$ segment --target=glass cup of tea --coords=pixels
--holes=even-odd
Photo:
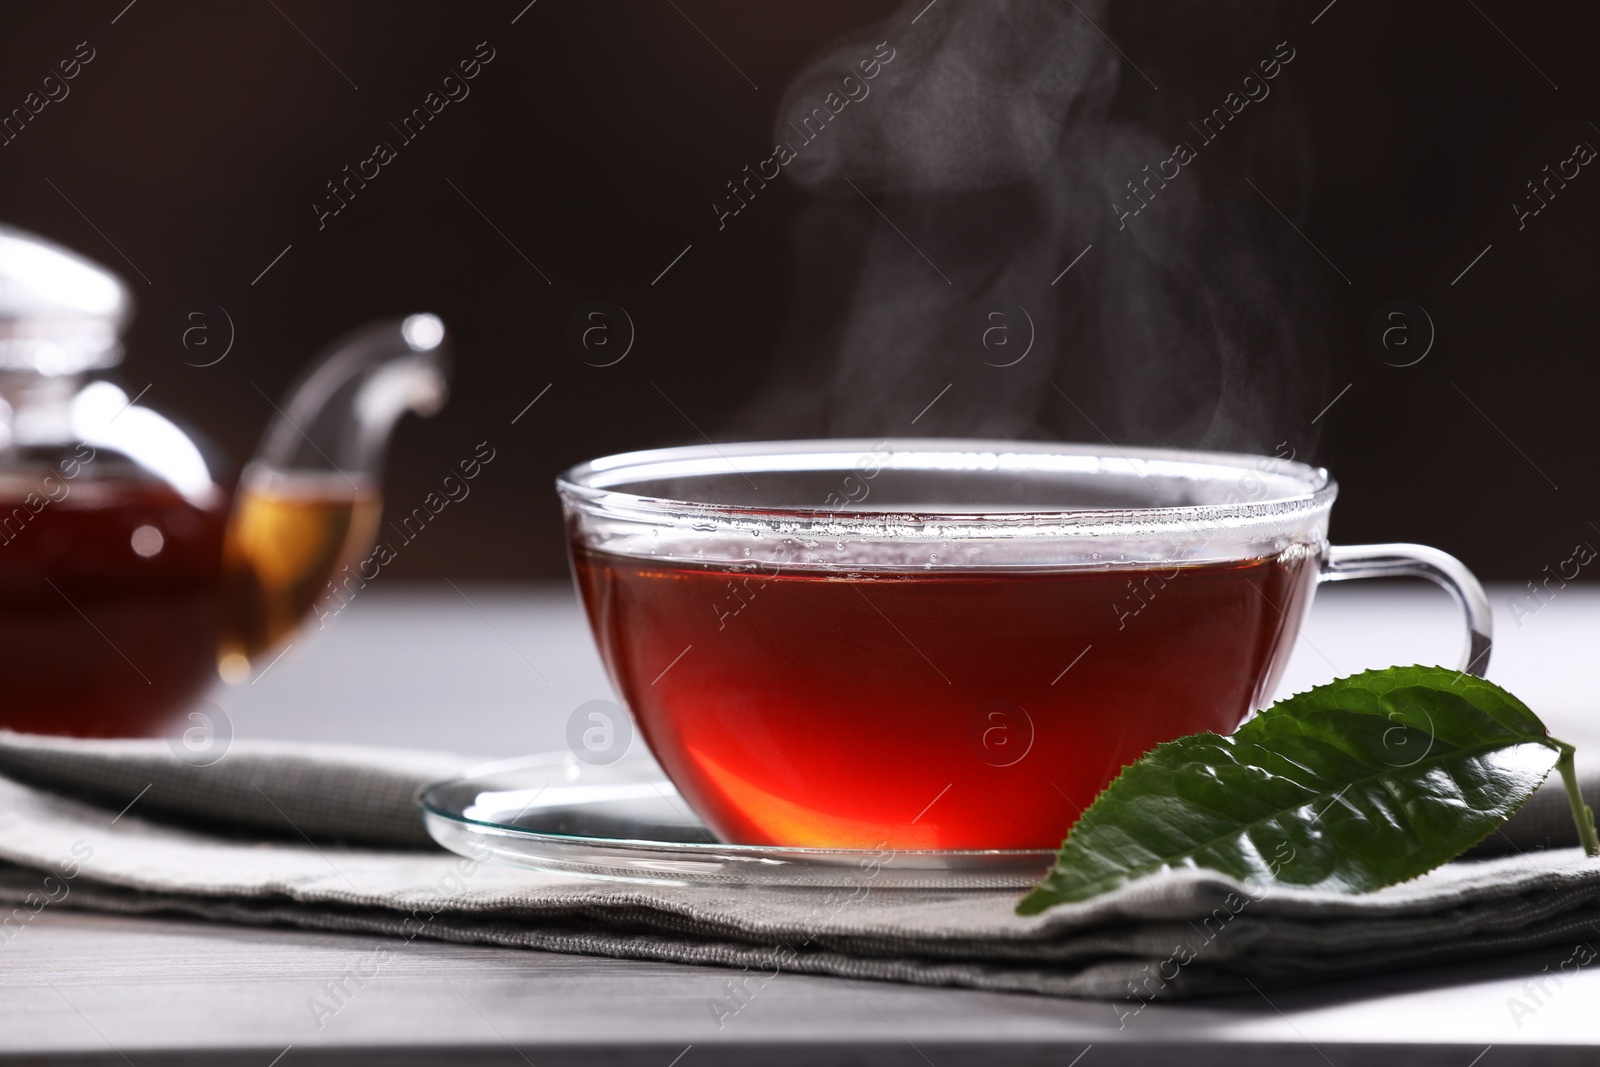
[[[1490,655],[1491,613],[1480,584],[1457,559],[1419,545],[1329,546],[1325,531],[1338,488],[1326,471],[1281,457],[1024,442],[889,439],[770,442],[664,449],[606,457],[574,468],[559,478],[575,577],[605,665],[654,756],[692,807],[725,842],[826,848],[1051,849],[1119,770],[1160,742],[1203,730],[1226,734],[1271,697],[1319,581],[1400,575],[1428,578],[1452,593],[1466,616],[1468,639],[1462,670],[1482,675]]]

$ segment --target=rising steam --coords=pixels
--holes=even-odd
[[[1310,417],[1325,397],[1326,336],[1320,304],[1327,280],[1295,233],[1246,178],[1298,223],[1309,189],[1308,151],[1291,96],[1304,67],[1284,66],[1268,5],[1190,1],[1111,5],[1104,0],[989,0],[980,3],[910,1],[885,20],[835,43],[792,83],[776,115],[776,136],[796,150],[783,170],[813,197],[796,225],[796,287],[772,377],[735,428],[746,435],[936,435],[1063,438],[1271,452],[1286,439],[1304,456],[1315,442]],[[808,141],[796,137],[824,125],[830,95],[886,42],[895,57]],[[1188,144],[1191,158],[1172,178],[1174,150]],[[951,382],[954,387],[912,425],[920,410]]]

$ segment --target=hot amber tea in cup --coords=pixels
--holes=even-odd
[[[650,749],[684,797],[725,842],[861,849],[1051,849],[1119,770],[1162,741],[1204,730],[1227,733],[1270,697],[1319,577],[1405,571],[1457,583],[1470,609],[1481,592],[1459,564],[1432,550],[1401,546],[1330,550],[1324,532],[1336,488],[1323,471],[1281,459],[1157,451],[1126,455],[1073,446],[942,441],[822,441],[676,449],[614,457],[577,468],[562,479],[576,579],[606,665]]]

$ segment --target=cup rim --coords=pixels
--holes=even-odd
[[[1339,490],[1327,470],[1290,459],[1242,453],[1062,442],[889,437],[780,440],[682,446],[617,453],[575,465],[556,478],[557,489],[566,507],[588,514],[676,524],[708,519],[768,526],[776,522],[827,523],[830,530],[846,535],[853,531],[882,537],[893,527],[938,530],[940,536],[1051,530],[1069,536],[1076,533],[1098,536],[1183,527],[1215,528],[1286,522],[1327,509]],[[1304,486],[1301,492],[1260,499],[1157,507],[1073,508],[1034,511],[869,509],[812,505],[757,506],[646,495],[620,488],[653,478],[700,474],[824,470],[849,474],[857,468],[843,463],[886,447],[892,461],[882,469],[1016,470],[1043,469],[1040,460],[1055,461],[1058,469],[1112,471],[1146,477],[1150,473],[1209,468],[1246,478],[1253,473],[1289,477]],[[918,458],[927,465],[906,464],[907,457]]]

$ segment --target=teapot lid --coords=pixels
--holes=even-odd
[[[74,374],[116,365],[123,355],[118,336],[131,314],[132,300],[128,289],[116,275],[95,262],[35,234],[0,223],[0,371],[29,371],[49,375]]]

